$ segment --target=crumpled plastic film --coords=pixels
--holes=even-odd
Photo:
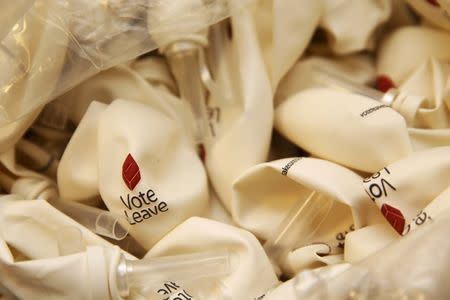
[[[10,5],[9,1],[4,1],[0,3],[0,21],[2,25],[0,29],[0,42],[6,36],[11,29],[24,14],[31,8],[35,1],[36,0],[20,0],[14,2],[14,5]]]
[[[155,49],[159,46],[155,41],[158,37],[174,33],[178,28],[182,28],[184,33],[200,31],[230,15],[229,0],[210,0],[206,2],[194,1],[183,10],[172,11],[173,1],[165,0],[133,0],[129,1],[113,0],[104,1],[98,0],[65,0],[59,1],[37,0],[0,42],[0,65],[2,72],[0,79],[0,126],[13,122],[46,103],[99,71],[129,60]],[[27,11],[16,6],[18,13]],[[242,6],[251,1],[241,1]]]

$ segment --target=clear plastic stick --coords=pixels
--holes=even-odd
[[[113,239],[106,237],[104,238],[107,240],[111,243],[118,246],[125,251],[131,254],[137,258],[142,258],[147,254],[148,250],[148,249],[144,248],[133,236],[129,234],[124,239],[120,240]]]
[[[232,71],[227,56],[228,50],[231,46],[231,41],[230,43],[227,27],[229,25],[227,21],[223,21],[210,27],[210,38],[208,48],[209,59],[207,64],[210,66],[211,72],[202,71],[203,81],[210,93],[214,93],[220,96],[224,104],[231,104],[233,100],[233,87],[231,77]],[[203,70],[208,70],[205,60],[205,62]],[[220,85],[216,83],[219,79],[221,80]],[[214,80],[205,75],[213,76]]]
[[[385,93],[381,92],[377,90],[361,84],[352,81],[334,72],[329,71],[322,67],[315,65],[312,68],[312,72],[313,80],[317,83],[324,86],[347,92],[354,93],[370,98],[385,104],[390,105],[398,94],[398,92],[396,89],[392,88]]]
[[[228,251],[206,252],[173,256],[153,258],[138,260],[127,260],[122,256],[117,268],[117,289],[121,296],[125,297],[129,295],[130,289],[135,288],[142,288],[152,286],[168,280],[177,281],[189,281],[222,276],[229,274],[231,270],[230,265],[230,255]]]
[[[333,200],[315,191],[310,194],[306,200],[300,199],[294,206],[276,229],[269,240],[268,239],[264,245],[267,254],[273,261],[277,261],[294,248],[309,242],[311,238],[320,226],[330,212],[333,205]]]
[[[122,240],[127,236],[129,228],[129,224],[124,217],[115,215],[108,211],[75,202],[59,201],[60,200],[52,202],[52,205],[75,220],[82,225],[92,231],[100,235],[108,237],[117,240]]]
[[[53,186],[43,185],[43,189],[38,194],[37,198],[47,200],[56,208],[90,230],[97,234],[117,240],[123,240],[128,234],[129,228],[129,224],[125,217],[116,215],[106,210],[101,209],[83,204],[75,202],[62,201],[55,198],[56,192]],[[13,186],[25,178],[19,178],[3,172],[0,172],[0,186],[8,192],[10,192]],[[20,188],[16,191],[21,192]]]
[[[194,139],[197,144],[204,144],[205,141],[208,135],[208,122],[204,88],[201,75],[201,70],[200,51],[203,51],[200,46],[192,42],[179,41],[172,44],[168,49],[166,53],[169,63],[178,85],[181,98],[188,102],[195,120],[194,125]]]
[[[57,168],[59,163],[58,159],[36,144],[27,140],[23,138],[16,143],[16,149],[21,156],[23,156],[24,164],[31,169],[38,172],[42,172],[48,175],[53,178],[56,178]]]

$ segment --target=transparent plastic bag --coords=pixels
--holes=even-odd
[[[59,0],[36,0],[32,6],[1,41],[0,48],[0,66],[2,70],[0,77],[0,126],[13,122],[38,108],[99,71],[132,59],[142,54],[158,48],[158,39],[169,34],[179,33],[179,37],[200,31],[230,15],[230,1],[233,1],[233,11],[251,1],[215,0]]]
[[[18,20],[22,18],[25,13],[31,8],[35,0],[18,0],[14,2],[14,6],[8,1],[4,1],[0,2],[0,42],[6,36],[11,29],[17,22]]]

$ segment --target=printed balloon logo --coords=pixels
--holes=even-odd
[[[164,201],[160,200],[153,189],[149,188],[145,191],[139,190],[134,191],[134,189],[141,180],[140,170],[138,165],[130,153],[128,154],[122,166],[122,176],[125,183],[129,189],[133,191],[124,195],[119,195],[120,200],[125,208],[123,212],[130,225],[135,225],[167,212],[169,208],[168,204]]]
[[[122,169],[122,177],[124,181],[124,182],[130,190],[133,190],[135,187],[139,182],[141,178],[139,167],[135,160],[134,159],[131,155],[132,154],[128,154],[123,164]]]
[[[400,234],[402,234],[404,229],[405,223],[405,219],[403,215],[400,210],[391,206],[387,204],[383,204],[381,208],[381,211],[383,215],[396,231]]]

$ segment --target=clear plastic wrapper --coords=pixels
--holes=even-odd
[[[45,180],[40,180],[34,181],[30,178],[18,178],[5,172],[0,172],[0,186],[9,192],[14,192],[26,198],[31,196],[31,199],[44,199],[50,202],[56,208],[90,230],[97,234],[108,237],[115,240],[123,240],[128,234],[129,228],[129,224],[123,216],[118,216],[106,210],[79,203],[59,200],[54,198],[57,193],[54,189],[53,185]],[[30,196],[28,188],[33,192]]]
[[[324,300],[325,300],[329,297],[325,280],[322,279],[318,276],[313,273],[313,271],[307,270],[300,273],[294,278],[294,285],[293,285],[295,293],[297,299]]]
[[[424,290],[413,288],[406,289],[402,287],[399,287],[380,277],[366,268],[355,265],[344,272],[335,277],[328,280],[328,286],[322,287],[329,290],[336,288],[336,283],[342,286],[345,282],[346,284],[343,290],[347,291],[340,298],[344,299],[359,300],[412,300],[431,299]]]
[[[180,96],[189,103],[195,120],[193,129],[194,139],[197,144],[203,144],[208,135],[208,123],[204,89],[200,71],[200,48],[195,44],[191,42],[178,42],[173,45],[167,54],[172,71],[173,72],[179,88]]]
[[[313,66],[312,71],[313,77],[315,82],[322,85],[339,90],[346,92],[355,93],[373,99],[382,103],[386,105],[391,105],[394,100],[397,96],[399,92],[394,88],[389,89],[386,93],[381,92],[377,90],[364,85],[353,82],[347,79],[340,75],[329,71],[321,67],[317,66]]]
[[[0,28],[0,42],[6,36],[11,29],[23,16],[32,6],[35,0],[18,0],[14,2],[14,6],[8,1],[4,1],[0,2],[0,22],[2,25]]]
[[[305,245],[310,242],[314,234],[319,228],[330,212],[333,205],[333,200],[317,192],[313,191],[306,200],[302,199],[298,200],[289,213],[277,227],[271,236],[271,239],[267,240],[264,246],[265,251],[272,260],[276,262],[282,260],[285,255],[296,247]]]
[[[157,285],[168,280],[177,281],[196,281],[213,277],[224,276],[230,273],[230,254],[226,251],[212,251],[208,252],[163,257],[151,258],[139,260],[128,260],[122,256],[117,266],[116,281],[117,286],[116,288],[119,294],[124,297],[128,296],[131,289],[137,289],[146,296],[156,296],[154,289]]]
[[[49,153],[44,149],[38,145],[25,139],[20,139],[16,145],[16,155],[26,166],[35,171],[43,173],[51,177],[56,179],[57,169],[59,161],[55,156]]]
[[[108,211],[82,204],[73,202],[59,201],[52,201],[52,205],[78,222],[90,230],[100,235],[108,237],[117,240],[123,240],[128,234],[129,225],[125,218],[120,216],[117,216]]]
[[[173,0],[132,0],[128,1],[114,0],[105,1],[99,0],[63,0],[59,1],[43,0],[36,0],[33,5],[13,27],[1,42],[0,49],[0,65],[3,71],[0,77],[0,125],[8,124],[28,114],[99,71],[132,59],[142,54],[160,47],[156,41],[161,37],[176,33],[181,29],[180,37],[202,30],[230,15],[229,0],[214,0],[204,1],[184,0],[183,5],[190,1],[188,9],[178,10]],[[238,5],[246,5],[248,1],[240,1]]]

